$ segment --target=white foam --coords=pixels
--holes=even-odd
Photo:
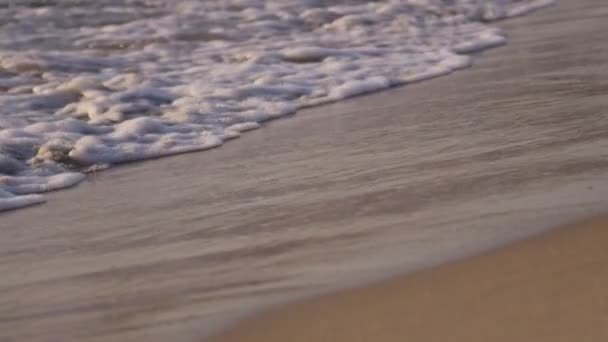
[[[44,196],[40,195],[27,195],[17,196],[10,193],[1,189],[0,190],[0,211],[4,211],[9,210],[21,208],[38,204],[44,203],[45,201]]]
[[[20,177],[3,176],[0,180],[0,184],[4,186],[4,191],[16,195],[23,195],[37,193],[47,192],[72,186],[83,180],[86,176],[81,173],[74,173],[67,172],[58,174],[46,176],[18,176]]]
[[[505,43],[502,31],[487,25],[484,21],[517,15],[553,3],[549,0],[388,0],[384,1],[238,0],[217,1],[185,0],[170,4],[163,0],[101,0],[92,2],[59,2],[38,8],[21,5],[0,9],[0,186],[0,210],[42,202],[42,198],[34,194],[73,185],[84,178],[79,172],[104,168],[112,164],[216,147],[248,130],[259,128],[261,122],[294,113],[299,109],[446,74],[470,65],[471,57],[466,54]]]
[[[37,204],[45,202],[44,196],[37,194],[47,192],[72,186],[82,181],[86,176],[81,173],[62,172],[57,174],[46,176],[0,176],[0,211],[4,211]]]
[[[341,99],[378,90],[387,88],[391,85],[390,81],[386,77],[380,76],[375,76],[367,79],[361,80],[356,80],[348,81],[332,89],[331,90],[329,96],[334,99]]]

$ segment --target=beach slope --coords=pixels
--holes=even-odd
[[[559,341],[608,341],[608,267],[608,219],[602,218],[566,227],[552,233],[461,262],[442,266],[361,289],[350,290],[284,308],[247,322],[237,329],[216,340],[224,342],[241,341],[318,341],[464,341],[468,342]]]
[[[274,309],[244,322],[212,341],[467,341],[536,341],[607,341],[608,334],[608,220],[599,218],[574,225],[476,257],[357,289],[353,289]],[[605,2],[590,0],[563,0],[555,7],[526,18],[505,22],[504,26],[515,38],[498,56],[491,52],[466,76],[480,83],[469,83],[470,93],[479,94],[471,106],[481,111],[488,109],[483,104],[491,98],[508,121],[515,122],[527,121],[525,127],[554,125],[556,117],[546,120],[537,115],[527,116],[541,121],[529,121],[517,113],[528,111],[559,113],[576,121],[583,118],[577,114],[583,108],[605,101],[608,91],[602,75],[606,67],[596,63],[606,52],[606,46],[596,34],[607,29],[608,9]],[[605,111],[598,107],[583,121],[562,126],[551,134],[555,138],[588,129],[596,120],[603,120]],[[584,151],[594,154],[594,166],[602,163],[603,148],[569,150],[564,146],[552,145],[560,156],[577,155]],[[555,169],[544,176],[585,168],[582,164],[555,163]],[[528,208],[548,206],[564,194],[551,199],[545,198],[528,202]],[[605,133],[599,135],[584,133],[579,138],[600,142]],[[516,167],[522,172],[532,172],[530,163]],[[569,198],[574,199],[582,193],[572,191]],[[527,160],[532,163],[545,159],[533,157]],[[506,201],[495,202],[496,207],[504,206]],[[520,224],[513,224],[511,230],[521,229]],[[520,207],[519,214],[524,216],[527,211]],[[502,154],[497,160],[508,158],[508,154]],[[435,210],[436,215],[442,215],[445,210]],[[545,215],[538,210],[535,215],[539,218]]]

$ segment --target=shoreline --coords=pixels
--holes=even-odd
[[[270,305],[359,284],[477,254],[495,246],[534,235],[568,222],[602,214],[608,207],[608,155],[606,79],[608,48],[602,39],[606,22],[601,13],[607,6],[599,0],[564,1],[528,16],[500,22],[510,36],[508,45],[482,53],[471,68],[445,77],[303,111],[289,119],[270,122],[268,129],[254,131],[220,149],[116,167],[93,176],[76,188],[51,194],[47,205],[3,214],[0,243],[0,340],[157,341],[196,341],[246,313],[262,310]]]
[[[608,262],[608,217],[601,216],[574,224],[564,225],[550,232],[508,245],[482,254],[358,288],[348,289],[275,308],[240,322],[234,327],[209,339],[214,342],[263,341],[402,341],[407,338],[422,341],[557,341],[604,341],[608,336],[608,298],[605,293],[608,282],[608,270],[602,266]]]
[[[600,267],[608,261],[608,252],[601,250],[608,242],[608,219],[604,209],[603,214],[596,213],[545,229],[521,239],[516,239],[473,254],[454,258],[449,261],[398,273],[328,292],[283,303],[244,317],[204,340],[212,342],[266,341],[402,341],[406,339],[425,341],[514,341],[518,340],[551,341],[603,341],[608,339],[608,301],[601,289],[608,287],[608,272]],[[532,285],[520,285],[495,298],[483,297],[489,301],[473,300],[475,290],[486,294],[513,283],[512,279],[500,273],[510,268],[517,272],[521,281],[530,280]],[[477,306],[475,314],[465,314],[472,306]],[[573,290],[568,287],[577,282],[584,283]],[[459,282],[456,291],[448,287],[454,282]],[[567,295],[563,297],[551,295],[551,291]],[[559,253],[572,255],[570,261]],[[399,315],[405,315],[410,321],[399,319]],[[590,292],[584,282],[592,283]],[[444,302],[456,302],[447,308]],[[527,316],[539,321],[520,319]],[[597,264],[590,272],[589,264]],[[463,284],[467,278],[471,285]],[[528,261],[534,266],[525,266]]]

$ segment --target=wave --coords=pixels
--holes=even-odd
[[[119,163],[217,147],[268,120],[294,113],[299,109],[443,75],[471,65],[470,53],[504,44],[506,39],[500,29],[489,26],[488,22],[521,14],[551,4],[553,0],[440,0],[334,1],[315,0],[267,1],[248,0],[212,1],[108,0],[96,1],[29,1],[0,7],[0,211],[44,202],[40,193],[75,185],[85,178],[84,173]]]

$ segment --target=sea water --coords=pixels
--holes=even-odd
[[[45,202],[41,193],[74,185],[83,180],[86,173],[119,163],[217,147],[245,131],[259,128],[262,122],[294,113],[300,109],[446,74],[471,64],[470,53],[506,43],[501,30],[491,26],[491,21],[524,13],[550,4],[554,0],[398,0],[376,1],[348,0],[181,0],[0,0],[0,211]]]

